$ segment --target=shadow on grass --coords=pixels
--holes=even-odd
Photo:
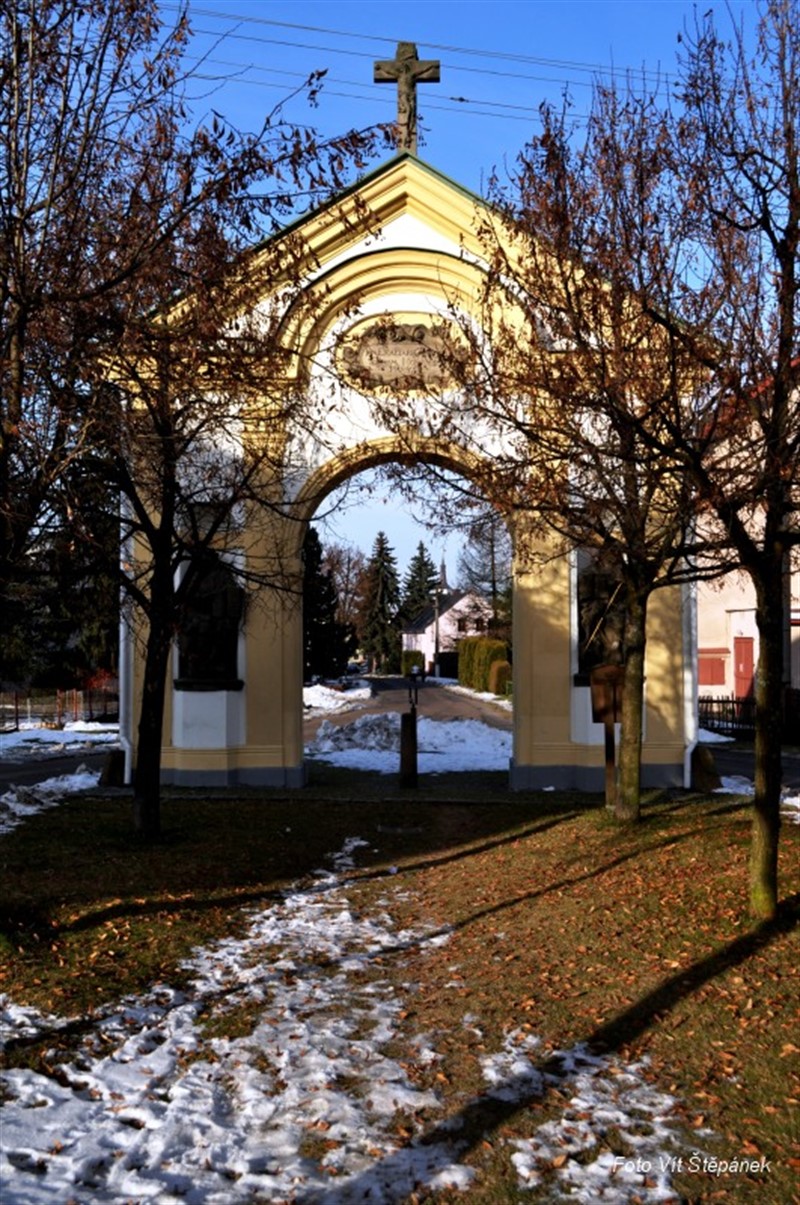
[[[594,1028],[573,1046],[572,1054],[588,1049],[598,1054],[611,1054],[639,1038],[684,1000],[726,971],[736,968],[799,925],[800,896],[800,892],[784,900],[776,919],[732,940],[714,953],[669,977],[611,1020]],[[502,1082],[502,1097],[489,1091],[472,1100],[460,1111],[433,1125],[414,1139],[414,1147],[439,1148],[441,1153],[432,1160],[444,1170],[456,1159],[461,1160],[521,1111],[542,1099],[548,1084],[564,1084],[570,1077],[560,1059],[551,1055],[529,1066],[522,1073]],[[393,1168],[403,1169],[404,1153],[402,1149],[389,1155],[381,1164],[383,1178],[390,1176]],[[381,1173],[373,1166],[365,1175],[365,1189]],[[358,1193],[359,1181],[357,1177],[347,1183],[354,1200]]]
[[[282,901],[289,892],[293,895],[317,893],[321,889],[315,879],[305,888],[294,882],[284,889],[278,888],[217,894],[207,898],[201,895],[182,894],[179,899],[159,898],[121,902],[87,912],[72,920],[62,923],[53,923],[44,911],[24,908],[6,910],[4,919],[13,923],[16,928],[39,927],[52,940],[71,934],[83,932],[116,920],[176,915],[186,912],[198,914],[210,909],[241,908],[261,903]],[[578,811],[569,811],[555,818],[514,830],[511,834],[467,846],[448,854],[426,858],[422,856],[415,862],[403,861],[403,873],[434,868],[474,857],[547,831],[579,815]],[[393,878],[394,867],[363,871],[353,877],[359,882]],[[508,906],[541,893],[533,893],[502,905]],[[345,875],[338,878],[340,886],[345,887],[351,879]]]

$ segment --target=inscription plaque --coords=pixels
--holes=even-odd
[[[429,326],[423,323],[381,324],[371,326],[354,336],[346,336],[340,347],[340,364],[345,376],[358,388],[373,387],[412,390],[428,390],[453,385],[465,358],[465,349],[459,346],[446,326]]]

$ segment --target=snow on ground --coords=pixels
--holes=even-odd
[[[739,775],[721,777],[721,785],[714,793],[750,796],[754,795],[754,784],[750,779]],[[797,789],[785,788],[782,794],[780,807],[781,817],[787,822],[800,824],[800,793]]]
[[[61,1205],[72,1202],[188,1202],[194,1205],[233,1205],[254,1200],[322,1205],[348,1205],[352,1202],[395,1203],[420,1188],[432,1192],[447,1186],[468,1192],[474,1172],[462,1162],[459,1116],[444,1120],[438,1095],[416,1085],[417,1074],[440,1059],[431,1036],[417,1035],[400,1057],[386,1048],[398,1041],[397,1021],[413,1000],[412,984],[397,993],[386,979],[368,973],[374,958],[447,943],[448,932],[398,930],[391,919],[391,893],[369,916],[356,913],[348,899],[345,875],[362,840],[354,838],[317,875],[314,885],[300,884],[278,903],[250,911],[249,933],[197,951],[189,964],[194,980],[184,993],[158,983],[148,995],[93,1011],[79,1055],[47,1076],[23,1068],[7,1072],[1,1163],[5,1205]],[[594,1056],[581,1047],[558,1053],[563,1071],[542,1073],[536,1066],[537,1039],[513,1030],[498,1053],[483,1056],[484,1096],[464,1102],[471,1115],[484,1099],[522,1104],[556,1084],[567,1102],[562,1116],[538,1126],[531,1138],[504,1140],[521,1188],[532,1187],[554,1162],[558,1170],[553,1199],[621,1202],[675,1200],[664,1171],[675,1148],[674,1100],[649,1084],[643,1066]],[[0,1001],[9,1038],[57,1030],[69,1022]],[[250,1010],[254,1026],[248,1036],[228,1039],[205,1034],[202,1022],[241,1006]],[[626,1133],[636,1156],[624,1161],[593,1151],[610,1128]],[[482,1035],[477,1018],[464,1015],[463,1024]],[[397,1137],[399,1127],[412,1132],[403,1145]]]
[[[0,733],[0,761],[7,760],[17,761],[51,756],[80,754],[118,747],[119,741],[118,724],[104,724],[97,722],[77,721],[66,723],[62,729],[45,728],[35,723],[22,722],[18,731]]]
[[[512,711],[513,707],[513,702],[511,698],[502,697],[490,692],[478,692],[470,688],[459,685],[457,679],[439,679],[440,683],[445,686],[454,693],[466,695],[473,698],[489,702],[503,710]]]
[[[378,909],[359,915],[348,896],[347,872],[362,841],[355,837],[314,876],[265,907],[249,910],[249,933],[196,951],[191,961],[192,983],[184,992],[157,983],[147,995],[96,1008],[88,1018],[49,1017],[0,997],[0,1023],[6,1041],[55,1032],[78,1020],[86,1031],[78,1054],[46,1076],[23,1068],[6,1072],[0,1169],[4,1205],[82,1205],[182,1201],[194,1205],[235,1205],[255,1199],[304,1205],[392,1204],[420,1188],[430,1192],[449,1186],[467,1193],[474,1173],[462,1161],[459,1118],[444,1119],[438,1095],[418,1086],[418,1075],[440,1059],[431,1035],[417,1035],[398,1056],[398,1019],[413,1006],[413,984],[397,989],[374,968],[376,956],[402,958],[404,949],[447,943],[448,932],[397,930],[390,912],[402,879],[392,877]],[[471,1115],[484,1099],[523,1103],[555,1084],[566,1101],[562,1114],[538,1126],[531,1137],[503,1139],[521,1191],[555,1175],[547,1190],[552,1200],[652,1203],[677,1200],[668,1183],[678,1138],[672,1115],[677,1102],[649,1082],[646,1066],[594,1055],[581,1046],[557,1053],[560,1073],[537,1067],[538,1037],[511,1030],[498,1051],[482,1056],[485,1095],[465,1103]],[[442,723],[423,719],[418,723],[421,770],[506,767],[509,735],[473,721]],[[364,716],[344,729],[324,724],[309,754],[387,773],[397,769],[399,716]],[[4,795],[0,803],[13,823],[96,780],[81,774]],[[250,1010],[253,1028],[246,1038],[209,1037],[202,1023],[238,1006]],[[609,1129],[626,1135],[632,1154],[624,1160],[598,1148]],[[722,790],[740,795],[753,789],[748,780],[725,779]],[[479,1018],[464,1014],[463,1024],[484,1037]],[[800,822],[800,796],[783,801]],[[412,1133],[402,1146],[396,1138],[400,1124]]]
[[[0,834],[11,830],[35,812],[60,805],[66,795],[91,788],[97,785],[101,774],[80,766],[74,774],[64,775],[45,780],[32,786],[14,786],[0,796]]]
[[[63,729],[52,729],[23,724],[18,731],[0,734],[0,761],[30,761],[63,755],[77,755],[119,747],[119,726],[94,722],[67,723]],[[100,776],[99,772],[80,766],[74,773],[54,777],[30,786],[14,786],[0,796],[0,834],[9,831],[35,812],[60,804],[65,795],[97,786]]]
[[[417,721],[418,767],[420,773],[438,773],[458,771],[507,769],[511,755],[511,734],[475,720],[436,721],[420,716]],[[309,756],[341,766],[381,773],[397,773],[399,766],[401,716],[398,712],[362,716],[345,726],[336,726],[326,721],[321,725],[316,738],[306,749]]]
[[[718,732],[701,728],[698,731],[698,741],[701,743],[729,743],[735,739]]]
[[[368,682],[359,679],[347,681],[342,689],[321,683],[303,687],[304,714],[307,718],[316,716],[349,710],[368,701],[371,696],[371,688]]]

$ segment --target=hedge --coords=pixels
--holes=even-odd
[[[491,693],[505,698],[509,693],[509,689],[512,679],[512,668],[509,660],[496,660],[490,665],[488,688]]]
[[[490,690],[489,677],[492,664],[497,661],[508,662],[509,651],[506,642],[488,637],[465,637],[459,644],[459,681],[462,685],[483,693]]]

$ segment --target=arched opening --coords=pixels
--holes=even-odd
[[[351,574],[341,620],[353,623],[355,635],[350,676],[327,685],[322,674],[304,675],[304,702],[309,716],[303,728],[312,774],[320,772],[315,741],[327,705],[331,707],[336,728],[336,760],[346,765],[347,736],[342,729],[350,730],[357,753],[352,764],[368,768],[357,735],[366,731],[372,757],[369,768],[397,772],[397,733],[388,725],[373,725],[372,720],[396,720],[408,706],[408,677],[413,664],[420,673],[420,720],[428,733],[452,731],[454,738],[428,769],[509,769],[512,692],[510,672],[497,679],[496,700],[488,700],[488,665],[475,667],[486,679],[482,698],[447,691],[459,678],[459,650],[467,643],[502,646],[505,665],[511,655],[511,543],[504,517],[495,511],[481,488],[481,468],[433,444],[413,450],[384,442],[322,469],[317,481],[310,482],[306,530],[314,534],[310,556],[332,553],[325,568],[341,566]],[[389,640],[377,656],[366,616],[354,616],[353,603],[369,608],[371,598],[359,596],[353,569],[367,584],[384,563],[384,555],[390,562],[381,601],[392,588]],[[495,565],[487,564],[479,582],[465,578],[463,553],[471,550],[473,564],[482,551],[473,547],[472,530],[489,512],[495,516],[495,525],[505,536],[506,563],[501,572],[499,546]],[[459,720],[469,717],[478,733],[488,762],[479,765],[474,738],[467,752]],[[304,669],[307,665],[308,642],[314,635],[307,611],[303,623]],[[495,574],[498,595],[492,600],[488,584]],[[373,696],[364,703],[364,684],[368,682]],[[374,744],[376,737],[388,739],[385,749]],[[462,765],[466,751],[473,760]]]

